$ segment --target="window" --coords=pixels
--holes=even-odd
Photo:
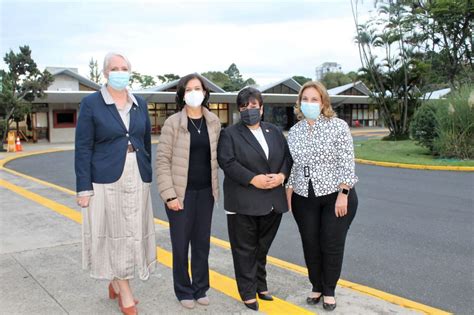
[[[355,126],[355,121],[358,120],[361,126],[377,126],[378,124],[379,114],[378,116],[378,111],[372,103],[370,106],[367,104],[356,104],[352,105],[352,121],[351,126]]]
[[[227,126],[228,122],[229,111],[229,107],[227,103],[210,103],[209,106],[210,111],[217,115],[219,118],[221,123],[225,126]]]
[[[163,125],[166,118],[172,115],[178,111],[176,104],[172,103],[148,103],[148,109],[150,117],[151,127],[153,134],[157,134],[161,132],[161,128]]]
[[[56,128],[75,128],[76,126],[77,118],[77,114],[76,110],[56,110],[54,111],[53,112],[53,127]]]

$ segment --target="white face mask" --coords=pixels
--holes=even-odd
[[[194,90],[186,93],[185,94],[184,99],[186,104],[191,107],[200,107],[204,99],[204,95],[203,91]]]

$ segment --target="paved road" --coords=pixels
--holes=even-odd
[[[425,304],[461,314],[471,314],[474,303],[473,277],[474,245],[473,236],[474,202],[472,194],[474,186],[474,173],[421,171],[358,165],[356,171],[361,181],[357,186],[360,201],[358,212],[349,232],[342,278],[414,300]],[[24,158],[10,162],[7,167],[74,190],[73,151],[68,151]],[[270,254],[281,259],[304,266],[301,244],[297,229],[291,214],[286,214],[284,218]],[[222,198],[214,213],[213,224],[213,235],[219,238],[228,240]],[[159,198],[154,184],[152,194],[156,217],[167,220],[162,203]]]

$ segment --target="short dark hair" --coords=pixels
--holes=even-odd
[[[186,86],[189,81],[193,79],[198,79],[201,83],[203,90],[205,93],[204,99],[201,105],[207,107],[208,102],[210,95],[210,91],[206,84],[204,80],[200,75],[196,73],[192,73],[185,76],[180,79],[177,86],[177,90],[175,100],[177,105],[180,110],[184,107],[185,103],[184,97],[185,93]]]
[[[252,99],[253,100],[257,100],[261,108],[263,105],[263,100],[261,92],[257,89],[252,87],[246,87],[239,92],[237,96],[237,100],[236,100],[238,108],[246,107]]]

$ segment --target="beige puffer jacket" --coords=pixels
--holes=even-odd
[[[181,205],[184,206],[184,198],[187,184],[190,150],[190,134],[188,130],[188,122],[186,110],[185,108],[180,112],[176,113],[167,118],[161,130],[161,134],[157,148],[156,157],[156,169],[158,190],[163,201],[165,201],[170,198],[177,197]],[[219,197],[218,180],[217,146],[220,133],[221,125],[218,117],[203,106],[203,115],[205,119],[209,135],[211,156],[211,167],[212,189],[215,202],[217,202]]]

